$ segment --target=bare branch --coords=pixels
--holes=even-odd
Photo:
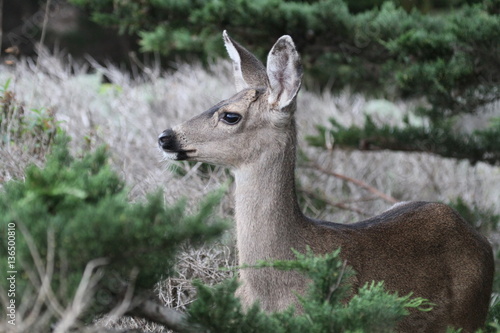
[[[321,196],[317,194],[310,190],[305,189],[301,189],[301,192],[320,200],[331,206],[346,210],[352,211],[361,215],[367,216],[371,215],[366,212],[356,208],[352,207],[349,206],[344,203],[340,202],[334,202],[329,200],[323,196]]]
[[[93,326],[91,327],[85,327],[80,329],[79,332],[84,333],[140,333],[144,332],[143,330],[135,329],[128,330],[119,329],[121,330],[110,329],[102,327],[97,326]]]
[[[190,333],[199,332],[201,331],[192,326],[188,325],[187,320],[187,315],[181,312],[161,305],[151,300],[137,297],[133,300],[133,304],[127,313],[129,315],[138,316],[152,321],[166,326],[168,328],[177,332],[184,333]]]
[[[316,170],[328,175],[350,182],[358,186],[367,190],[377,196],[388,202],[393,204],[398,202],[398,200],[391,196],[382,192],[362,181],[331,171],[324,168],[315,163],[311,163],[306,165],[308,167]]]
[[[23,235],[38,273],[38,277],[33,277],[33,286],[37,287],[37,280],[42,281],[38,291],[39,293],[33,309],[26,320],[28,326],[35,322],[41,308],[43,304],[47,304],[51,310],[61,316],[64,312],[63,307],[58,301],[51,287],[50,282],[51,282],[53,269],[49,267],[55,263],[49,261],[53,261],[55,242],[53,235],[48,232],[48,243],[47,263],[47,267],[45,267],[35,242],[31,234],[25,225],[20,220],[15,223]],[[45,302],[47,297],[50,302]],[[48,268],[50,272],[46,272]]]
[[[132,302],[134,298],[135,284],[136,279],[140,271],[135,267],[130,274],[129,282],[124,285],[125,290],[123,300],[110,312],[108,317],[105,322],[109,323],[109,322],[113,321],[122,316],[128,311]]]
[[[326,300],[328,301],[331,299],[332,295],[340,286],[342,282],[342,280],[345,274],[347,266],[347,262],[348,261],[344,260],[342,266],[342,268],[340,272],[336,283],[330,287],[329,293]]]
[[[45,40],[45,38],[49,14],[51,0],[47,0],[46,4],[45,9],[44,17],[42,25],[42,30],[39,44],[39,56]],[[37,61],[36,65],[38,68],[39,61],[38,63],[38,58]]]
[[[109,263],[109,260],[105,258],[98,258],[91,261],[87,264],[71,305],[66,310],[61,320],[57,325],[54,331],[56,333],[63,333],[68,331],[73,326],[77,319],[89,304],[95,291],[96,286],[102,277],[101,271],[95,272],[96,269]]]

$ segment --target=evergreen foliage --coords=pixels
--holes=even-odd
[[[69,138],[60,134],[47,159],[45,167],[30,166],[26,171],[25,179],[6,182],[0,192],[0,230],[3,235],[15,225],[16,235],[15,252],[17,269],[16,294],[23,307],[30,308],[30,298],[22,297],[38,291],[45,279],[49,278],[49,285],[63,306],[67,306],[74,297],[88,263],[96,259],[105,259],[106,264],[93,270],[99,277],[99,284],[88,292],[101,292],[96,310],[104,310],[114,301],[113,296],[122,293],[128,282],[132,282],[135,289],[140,291],[151,287],[162,278],[173,274],[174,259],[179,246],[186,242],[197,243],[212,239],[221,234],[226,224],[218,220],[207,223],[213,208],[219,200],[222,193],[216,193],[207,197],[195,214],[189,215],[185,213],[186,201],[182,200],[171,206],[166,206],[160,192],[148,196],[144,202],[129,203],[127,187],[109,165],[107,149],[102,147],[79,158],[73,157],[68,150]],[[0,260],[7,262],[7,247],[3,242],[0,251]],[[5,287],[6,281],[2,280],[0,286]]]
[[[339,257],[340,249],[324,256],[315,256],[310,250],[305,254],[296,253],[297,260],[289,261],[261,262],[256,268],[271,267],[282,270],[296,270],[308,276],[312,280],[307,295],[299,298],[303,311],[298,313],[291,307],[283,312],[266,314],[256,304],[244,313],[239,300],[233,296],[238,284],[235,279],[215,287],[209,287],[198,284],[198,298],[189,309],[189,317],[191,322],[205,332],[290,332],[305,332],[392,332],[399,321],[409,314],[409,309],[424,311],[431,311],[432,305],[422,298],[413,298],[409,295],[401,297],[396,294],[391,294],[385,291],[383,282],[366,284],[345,305],[344,302],[350,293],[349,278],[353,274],[344,265]]]
[[[101,24],[118,27],[122,32],[139,33],[144,51],[153,51],[168,55],[181,55],[190,54],[200,59],[224,53],[220,37],[220,30],[227,29],[239,40],[263,57],[273,42],[283,34],[290,34],[301,52],[307,69],[305,73],[314,72],[315,79],[334,80],[334,86],[341,87],[347,85],[372,89],[381,84],[398,85],[403,93],[417,95],[438,94],[430,100],[433,104],[437,101],[448,108],[461,107],[483,103],[498,95],[495,83],[498,84],[498,70],[492,67],[498,62],[498,34],[500,20],[496,12],[497,1],[486,1],[482,4],[464,5],[448,14],[424,15],[417,11],[408,12],[389,1],[377,7],[354,14],[350,12],[346,3],[341,0],[291,1],[276,0],[270,1],[195,1],[146,0],[139,3],[132,1],[115,2],[111,0],[71,0],[77,4],[89,8],[95,21]],[[471,88],[474,93],[477,86],[481,86],[484,93],[467,96]],[[461,97],[474,98],[469,104],[458,103]]]
[[[472,224],[472,226],[479,230],[484,234],[489,234],[492,232],[496,231],[500,222],[500,214],[495,214],[492,209],[485,210],[480,208],[476,206],[470,206],[464,201],[462,197],[458,197],[453,201],[450,204],[465,220]]]
[[[326,146],[326,137],[333,137],[336,145],[342,148],[354,148],[364,150],[380,150],[384,149],[414,152],[426,152],[459,159],[467,159],[473,164],[479,161],[487,162],[494,165],[500,161],[500,121],[492,121],[491,126],[482,130],[476,130],[469,134],[465,134],[454,130],[453,121],[440,120],[435,122],[430,126],[411,125],[407,120],[404,127],[385,124],[379,125],[374,122],[370,116],[366,116],[364,127],[359,127],[354,125],[347,127],[343,126],[334,119],[330,119],[330,128],[323,125],[318,126],[318,135],[308,137],[308,142],[313,145],[322,147]]]
[[[498,297],[493,297],[492,302],[488,315],[487,322],[491,328],[495,328],[487,331],[488,332],[500,332],[500,302],[498,301]]]

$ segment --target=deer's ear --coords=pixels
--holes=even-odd
[[[303,72],[300,57],[290,36],[284,35],[275,44],[268,55],[267,66],[267,73],[269,81],[270,94],[269,99],[269,103],[277,106],[280,110],[286,107],[292,103],[297,95],[301,85],[301,81]]]
[[[224,29],[223,36],[226,49],[233,62],[234,75],[235,79],[235,83],[237,91],[240,91],[247,88],[262,88],[268,86],[268,80],[265,67],[256,57],[243,47],[230,38]]]

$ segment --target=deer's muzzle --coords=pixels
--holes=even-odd
[[[194,150],[188,150],[182,149],[181,145],[177,139],[175,132],[171,129],[167,129],[159,135],[158,140],[158,145],[163,151],[166,158],[174,160],[185,160],[189,158],[188,154],[196,151]]]
[[[178,144],[175,136],[175,132],[171,129],[167,129],[159,135],[158,139],[158,143],[161,149],[165,151],[175,151],[179,149],[179,145]]]

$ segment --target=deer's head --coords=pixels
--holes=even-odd
[[[299,56],[290,36],[283,36],[275,44],[268,55],[267,68],[252,54],[229,37],[224,30],[223,36],[226,48],[233,62],[235,81],[237,94],[228,99],[222,101],[203,113],[171,129],[166,130],[160,134],[158,142],[166,158],[174,160],[192,160],[233,167],[239,167],[259,159],[265,152],[282,150],[286,142],[290,142],[290,137],[295,136],[294,113],[296,106],[296,97],[301,85],[302,69]]]

